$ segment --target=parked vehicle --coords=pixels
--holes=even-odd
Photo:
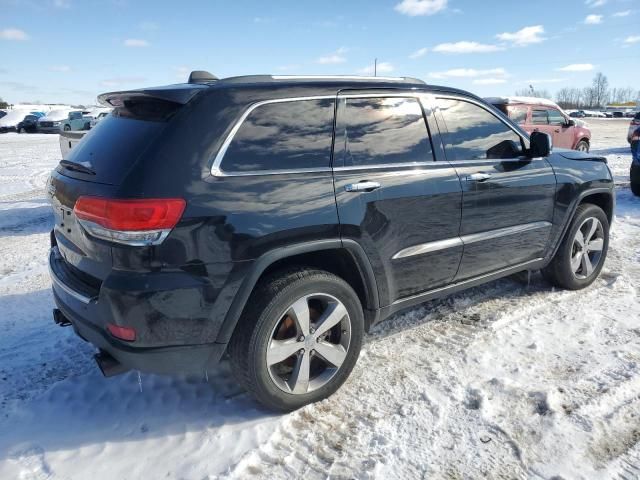
[[[92,119],[90,123],[90,128],[94,127],[111,112],[108,111],[102,111],[99,113],[94,117]]]
[[[570,117],[575,118],[585,118],[586,116],[585,112],[583,111],[574,111],[569,114]]]
[[[43,117],[38,120],[38,133],[59,133],[64,122],[68,117],[70,110],[68,109],[57,109],[49,112]]]
[[[551,135],[553,140],[553,145],[557,147],[588,152],[590,146],[591,132],[583,123],[579,124],[575,121],[570,119],[553,101],[531,97],[511,97],[497,98],[486,99],[525,130],[530,133],[539,131]]]
[[[627,139],[630,144],[631,142],[632,135],[639,127],[640,129],[640,112],[637,112],[631,121],[629,126]]]
[[[624,118],[624,113],[620,111],[615,111],[613,112],[612,113],[612,117],[615,118]]]
[[[37,132],[37,122],[40,117],[34,114],[30,114],[25,116],[23,120],[17,124],[16,129],[17,133],[33,133]]]
[[[0,133],[15,132],[19,123],[22,122],[27,115],[33,115],[37,116],[44,115],[42,112],[34,111],[27,109],[22,109],[18,108],[10,111],[4,117],[0,118]]]
[[[76,146],[88,132],[85,130],[80,131],[61,131],[59,135],[59,139],[60,147],[63,159],[66,159],[68,154],[70,150]]]
[[[612,118],[613,116],[612,112],[606,111],[601,112],[603,113],[606,118]]]
[[[72,111],[69,112],[66,120],[61,123],[60,128],[64,131],[70,131],[89,130],[92,117],[88,116],[90,112],[88,111]]]
[[[580,290],[595,281],[605,261],[614,206],[613,180],[604,158],[583,152],[552,150],[551,136],[541,131],[530,134],[479,98],[458,89],[430,86],[411,78],[247,76],[219,80],[205,72],[193,72],[187,84],[102,94],[100,101],[115,108],[52,172],[48,185],[55,219],[49,259],[58,325],[68,325],[99,349],[96,361],[106,377],[131,369],[147,372],[206,375],[227,351],[237,380],[259,401],[271,408],[288,411],[331,395],[346,380],[356,362],[365,331],[392,314],[425,301],[519,272],[540,269],[554,286]]]
[[[630,137],[630,141],[632,154],[632,164],[630,168],[630,187],[635,196],[640,196],[640,126],[638,126]]]

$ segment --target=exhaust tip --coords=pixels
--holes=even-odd
[[[53,309],[53,317],[55,324],[62,327],[71,326],[71,322],[58,308],[54,308],[56,309]]]
[[[130,369],[122,364],[116,359],[108,353],[104,351],[101,351],[93,356],[100,370],[104,377],[110,377],[118,375],[126,372],[130,370]]]

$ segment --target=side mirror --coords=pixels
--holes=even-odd
[[[546,157],[550,155],[552,151],[553,146],[552,139],[551,135],[541,132],[532,132],[530,136],[530,143],[529,156],[533,158],[538,157]]]
[[[571,127],[576,125],[576,122],[572,119],[567,119],[566,123],[565,124],[566,127]]]

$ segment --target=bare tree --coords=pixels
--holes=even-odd
[[[551,98],[550,93],[546,90],[537,90],[530,86],[529,88],[525,88],[514,91],[516,96],[523,96],[539,98],[547,98],[547,99]]]
[[[592,84],[592,101],[590,102],[590,106],[598,107],[602,107],[608,102],[609,92],[609,86],[608,81],[606,76],[599,72],[594,78]]]

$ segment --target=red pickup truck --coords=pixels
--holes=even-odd
[[[484,100],[492,104],[529,133],[536,131],[550,134],[553,139],[553,145],[557,147],[583,151],[588,152],[590,147],[591,132],[581,121],[572,119],[556,104],[549,100],[530,97],[491,97]]]

